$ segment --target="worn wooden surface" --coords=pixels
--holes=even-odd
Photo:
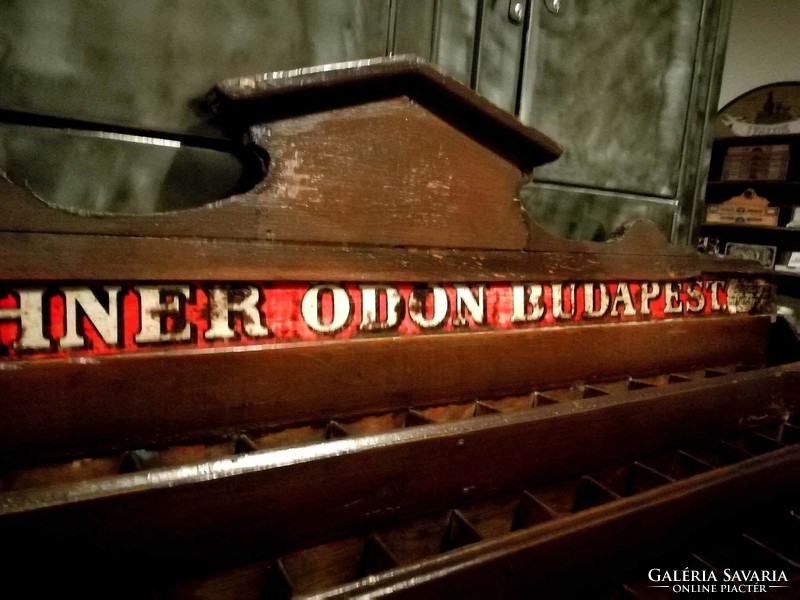
[[[196,276],[199,269],[219,277],[295,278],[310,276],[298,261],[303,247],[290,242],[315,243],[307,261],[320,266],[312,276],[338,277],[343,259],[353,272],[423,278],[443,272],[475,279],[567,273],[578,269],[585,278],[593,272],[638,271],[639,254],[655,256],[655,272],[697,272],[706,269],[748,269],[732,261],[724,265],[699,257],[689,249],[668,245],[656,227],[640,224],[618,240],[606,243],[569,242],[546,232],[527,217],[514,195],[534,165],[557,157],[559,150],[553,142],[481,99],[469,89],[417,63],[402,60],[360,68],[249,78],[222,83],[217,92],[226,98],[228,119],[251,127],[253,139],[261,150],[267,177],[250,192],[200,208],[148,216],[77,215],[50,206],[0,176],[0,250],[5,255],[0,277],[46,277],[159,278]],[[260,240],[245,251],[231,240]],[[404,260],[396,247],[421,249]],[[441,258],[464,252],[462,261]],[[503,255],[490,250],[528,250]],[[565,253],[564,263],[547,253]],[[371,262],[381,262],[386,266],[380,273]],[[105,261],[89,260],[102,251]],[[629,263],[609,256],[628,255]],[[597,264],[585,254],[601,255]],[[362,78],[369,84],[353,87]],[[423,249],[436,248],[429,256]]]
[[[303,241],[349,242],[357,244],[512,249],[524,248],[528,237],[521,207],[514,197],[524,178],[519,168],[405,96],[291,118],[254,128],[255,139],[269,149],[271,164],[263,189],[279,191],[260,198],[263,237]]]
[[[177,213],[136,217],[71,214],[49,207],[25,190],[0,177],[0,279],[28,284],[43,281],[119,282],[180,280],[333,281],[529,281],[670,279],[715,273],[758,272],[752,263],[703,258],[690,249],[669,246],[653,225],[635,223],[621,238],[599,244],[570,242],[553,236],[527,220],[512,195],[532,167],[559,154],[555,143],[478,97],[474,92],[417,62],[403,59],[345,65],[241,79],[220,84],[216,92],[231,124],[252,127],[254,140],[269,156],[268,178],[251,192],[210,206]],[[680,368],[719,362],[757,362],[765,353],[766,319],[739,318],[566,329],[549,332],[509,332],[411,340],[386,339],[288,347],[254,347],[245,352],[163,352],[144,357],[57,360],[47,365],[1,366],[0,377],[7,400],[0,405],[0,446],[10,459],[115,447],[123,440],[150,443],[247,426],[266,426],[403,406],[411,399],[422,404],[447,396],[508,394],[532,386],[651,370],[657,359],[664,368]],[[687,337],[678,350],[665,348],[665,338]],[[109,390],[113,390],[115,410],[108,409]]]
[[[295,449],[259,453],[202,465],[0,495],[0,534],[17,548],[16,560],[27,561],[32,550],[47,558],[66,552],[81,561],[103,556],[123,567],[132,556],[146,573],[180,572],[183,568],[227,563],[252,557],[267,557],[342,534],[491,495],[516,486],[560,480],[605,465],[628,461],[651,453],[778,420],[796,405],[797,366],[790,366],[740,373],[663,388],[644,389],[600,401],[594,398],[508,415],[501,415]],[[685,491],[635,504],[663,507],[665,516],[695,509]],[[780,469],[776,463],[767,480],[777,490],[797,465],[797,448],[785,451]],[[467,578],[473,568],[497,556],[490,552],[463,562]],[[715,479],[726,486],[737,481],[735,469]],[[519,548],[515,542],[504,549]]]
[[[657,489],[529,530],[513,533],[503,538],[459,549],[447,555],[315,595],[315,598],[369,598],[389,595],[393,598],[434,599],[445,597],[471,598],[502,597],[527,597],[533,593],[555,598],[571,598],[575,588],[601,587],[611,573],[629,572],[634,569],[660,568],[666,554],[699,533],[709,536],[720,535],[715,529],[724,523],[744,523],[769,505],[789,504],[796,496],[800,479],[800,447],[792,447],[673,484],[667,489]],[[739,568],[753,568],[745,564]]]
[[[250,128],[250,136],[264,158],[265,180],[248,193],[203,207],[175,213],[141,216],[78,215],[56,209],[5,182],[0,187],[4,211],[0,215],[0,231],[273,240],[366,245],[473,248],[519,250],[526,247],[528,232],[523,212],[514,195],[535,165],[555,158],[561,150],[550,140],[479,97],[475,92],[416,61],[390,59],[348,68],[322,70],[319,81],[310,75],[276,79],[282,105],[259,106],[252,115],[253,94],[229,93],[237,98],[228,120]]]
[[[0,218],[0,230],[280,240],[359,244],[508,249],[524,249],[528,237],[522,211],[514,196],[524,179],[520,169],[405,97],[297,117],[257,128],[255,134],[271,157],[267,178],[251,192],[212,205],[175,213],[143,216],[85,217],[50,208],[31,197],[3,193],[6,209]]]
[[[244,351],[171,351],[80,359],[62,359],[0,364],[0,386],[5,392],[0,408],[0,447],[5,461],[30,461],[38,457],[176,440],[205,432],[209,435],[243,428],[267,427],[435,403],[447,399],[470,399],[528,392],[535,387],[590,380],[741,362],[760,365],[765,355],[769,316],[725,316],[610,325],[583,325],[534,330],[493,331],[303,344],[254,346]]]
[[[164,214],[129,216],[72,213],[53,207],[0,175],[0,254],[0,279],[152,279],[205,277],[223,279],[315,279],[482,280],[547,278],[687,277],[707,271],[752,271],[754,265],[735,261],[721,262],[697,255],[690,249],[669,245],[655,226],[640,223],[618,239],[605,243],[568,242],[549,233],[530,220],[515,195],[534,167],[557,157],[561,150],[554,142],[478,96],[474,92],[420,62],[401,58],[365,62],[237,79],[217,86],[221,117],[233,131],[249,128],[255,162],[262,161],[265,178],[249,192],[198,208]]]
[[[641,241],[629,244],[627,236],[604,243],[571,243],[555,238],[547,250],[508,252],[479,250],[372,247],[276,243],[253,241],[245,243],[229,240],[36,233],[0,233],[0,278],[8,281],[59,280],[140,281],[144,280],[293,281],[434,281],[473,282],[490,281],[649,280],[690,278],[713,273],[764,273],[763,268],[755,262],[701,256],[682,248],[668,247],[656,252],[646,251],[637,232],[652,226],[641,223],[628,235]]]
[[[395,56],[306,68],[231,79],[219,83],[212,94],[224,113],[227,103],[236,114],[229,117],[246,122],[258,121],[265,107],[278,116],[297,114],[307,110],[353,103],[355,99],[368,99],[394,97],[401,93],[453,121],[472,133],[493,150],[506,156],[526,172],[537,165],[554,160],[563,151],[558,144],[534,128],[525,126],[511,114],[488,101],[465,85],[443,73],[422,59],[409,56]]]
[[[764,363],[769,316],[728,315],[645,322],[278,344],[229,349],[191,350],[0,363],[0,452],[4,466],[26,465],[45,459],[200,440],[321,420],[328,423],[330,443],[252,453],[214,461],[0,494],[0,537],[15,550],[14,564],[65,565],[71,578],[79,565],[99,564],[116,578],[140,568],[158,579],[272,555],[521,485],[577,475],[585,469],[781,417],[796,402],[797,366],[780,367],[610,396],[562,403],[456,423],[433,424],[355,439],[334,439],[348,431],[335,418],[479,399],[472,410],[493,413],[492,397],[531,393],[531,389],[737,363]],[[252,191],[203,208],[141,217],[72,214],[56,209],[0,176],[0,281],[21,283],[183,281],[528,281],[669,280],[716,274],[761,272],[755,264],[701,257],[689,249],[669,246],[652,225],[637,223],[621,238],[603,244],[573,243],[550,235],[529,219],[513,196],[533,167],[559,155],[557,145],[438,73],[413,61],[380,62],[242,79],[219,85],[216,95],[233,130],[249,127],[267,176]],[[670,519],[688,508],[707,514],[709,501],[754,485],[779,491],[775,462],[748,471],[726,473],[709,483],[710,497],[697,487],[683,487],[683,497],[650,498],[584,526],[553,533],[552,556],[565,558],[579,542],[597,549],[600,532],[630,532],[632,515]],[[486,555],[460,554],[464,586],[540,556],[542,546],[518,535],[513,544]],[[457,513],[447,522],[447,549],[481,536]],[[779,467],[796,471],[796,451],[781,454]],[[448,578],[429,565],[413,573],[443,582]],[[392,562],[378,543],[371,560]],[[316,562],[297,557],[298,571],[313,569]],[[333,570],[337,556],[318,555]],[[404,418],[429,419],[407,410]]]

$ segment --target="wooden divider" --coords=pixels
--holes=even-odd
[[[0,369],[0,388],[5,396],[0,406],[0,453],[7,462],[31,462],[45,457],[165,443],[245,429],[254,429],[452,401],[526,393],[538,386],[554,386],[579,380],[601,380],[622,375],[639,375],[739,362],[761,365],[765,355],[769,316],[742,316],[675,319],[649,322],[434,335],[248,348],[238,352],[220,351],[170,352],[93,358],[89,360],[56,359],[13,364]]]

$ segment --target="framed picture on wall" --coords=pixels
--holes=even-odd
[[[789,135],[800,133],[800,81],[772,83],[755,88],[737,97],[722,108],[714,121],[714,138]],[[779,169],[783,159],[782,149],[775,150],[773,169]],[[783,177],[772,177],[776,179],[783,179]],[[732,160],[738,157],[732,156]]]

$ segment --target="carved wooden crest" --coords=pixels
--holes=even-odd
[[[444,371],[431,364],[427,377],[441,377],[440,391],[471,395],[480,389],[509,390],[536,375],[499,370],[464,350],[473,343],[512,341],[521,359],[547,340],[610,339],[643,331],[615,327],[633,321],[648,325],[709,319],[768,312],[774,291],[754,264],[701,256],[689,249],[670,246],[652,224],[637,222],[622,237],[606,243],[569,242],[548,233],[529,219],[514,195],[535,167],[560,155],[559,145],[419,60],[402,58],[370,60],[238,79],[218,84],[211,96],[223,122],[247,132],[265,175],[251,191],[201,208],[144,216],[81,214],[58,209],[4,178],[0,183],[0,364],[25,364],[24,370],[0,369],[0,384],[7,394],[0,406],[0,446],[11,453],[24,447],[56,452],[68,446],[111,443],[120,436],[148,440],[159,431],[179,436],[212,420],[216,427],[234,427],[243,421],[271,423],[313,415],[331,400],[324,387],[293,375],[313,363],[313,379],[343,386],[342,372],[363,369],[365,383],[336,405],[340,411],[357,411],[381,398],[396,399],[421,370],[407,371],[404,357],[462,353],[462,362]],[[40,405],[58,404],[66,417],[41,428],[30,415]],[[126,415],[108,414],[102,400],[111,388]],[[222,392],[229,380],[238,380],[235,393]],[[465,331],[484,335],[466,343]]]

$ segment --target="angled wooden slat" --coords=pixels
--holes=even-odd
[[[717,509],[722,502],[726,507],[726,516],[741,515],[767,501],[765,497],[748,494],[747,490],[756,485],[764,494],[796,492],[800,474],[800,451],[789,448],[749,460],[739,465],[721,468],[694,478],[589,510],[495,540],[488,540],[418,564],[399,569],[370,581],[360,581],[321,593],[316,598],[365,598],[391,590],[394,598],[435,598],[445,594],[456,595],[461,598],[482,598],[489,594],[520,598],[535,589],[538,594],[563,594],[596,578],[608,577],[611,572],[645,567],[656,557],[677,546],[691,534],[712,526],[724,518]],[[490,575],[499,571],[514,573],[514,577],[497,578]],[[784,478],[787,474],[795,480],[788,490]],[[574,572],[581,572],[581,581],[574,580]],[[652,539],[662,540],[660,544],[647,544]]]
[[[357,577],[361,577],[382,572],[394,567],[398,565],[397,559],[393,556],[383,540],[379,536],[371,535],[366,538],[357,569]]]
[[[534,480],[544,483],[580,475],[604,465],[629,461],[678,443],[686,445],[740,428],[752,418],[755,426],[770,416],[778,421],[795,400],[795,391],[799,377],[794,367],[788,366],[695,381],[681,386],[644,389],[598,403],[593,398],[526,411],[400,430],[387,434],[332,441],[328,443],[271,452],[258,452],[191,467],[123,476],[57,488],[0,494],[0,535],[18,548],[19,560],[28,560],[30,540],[38,540],[35,553],[70,551],[70,556],[93,556],[102,547],[104,558],[145,551],[158,563],[158,556],[182,557],[184,566],[268,555],[312,541],[411,515],[452,506]]]
[[[349,429],[345,426],[336,421],[330,421],[327,426],[326,433],[326,439],[332,440],[346,438],[352,435]]]
[[[481,541],[482,537],[472,524],[467,520],[459,510],[454,510],[449,513],[446,529],[441,544],[441,551],[444,552]]]
[[[619,495],[591,477],[585,476],[582,477],[575,496],[573,508],[573,512],[578,512],[604,504],[620,498]]]
[[[235,442],[235,454],[240,454],[248,452],[253,452],[259,449],[255,442],[246,434],[241,434],[236,437]]]
[[[496,414],[503,411],[497,407],[487,403],[480,401],[475,401],[474,406],[474,416],[481,416],[485,415]]]
[[[460,400],[525,393],[543,385],[570,384],[578,379],[605,378],[654,370],[653,353],[659,356],[658,366],[666,371],[716,362],[732,363],[746,355],[755,359],[764,355],[764,338],[770,318],[743,316],[552,328],[340,341],[252,347],[240,352],[192,351],[101,357],[85,362],[56,359],[0,369],[0,386],[8,400],[0,404],[0,448],[4,460],[31,461],[43,456],[79,452],[101,452],[121,445],[161,446],[183,440],[204,431],[250,430],[380,411],[401,410],[410,404],[418,408],[448,399]],[[668,333],[684,343],[681,353],[663,352],[662,337]],[[108,410],[107,389],[115,389],[115,410]],[[44,410],[61,415],[58,419],[39,419]],[[333,394],[330,389],[346,389],[348,394]],[[579,344],[583,352],[574,354],[569,350]],[[722,348],[715,341],[720,338],[728,340]],[[232,393],[229,382],[239,382]]]
[[[429,424],[435,422],[430,418],[416,410],[410,409],[407,413],[405,418],[404,425],[406,427],[410,427]]]
[[[557,517],[557,513],[528,491],[524,491],[521,497],[519,504],[515,513],[511,529],[514,530],[522,529],[543,523]]]

